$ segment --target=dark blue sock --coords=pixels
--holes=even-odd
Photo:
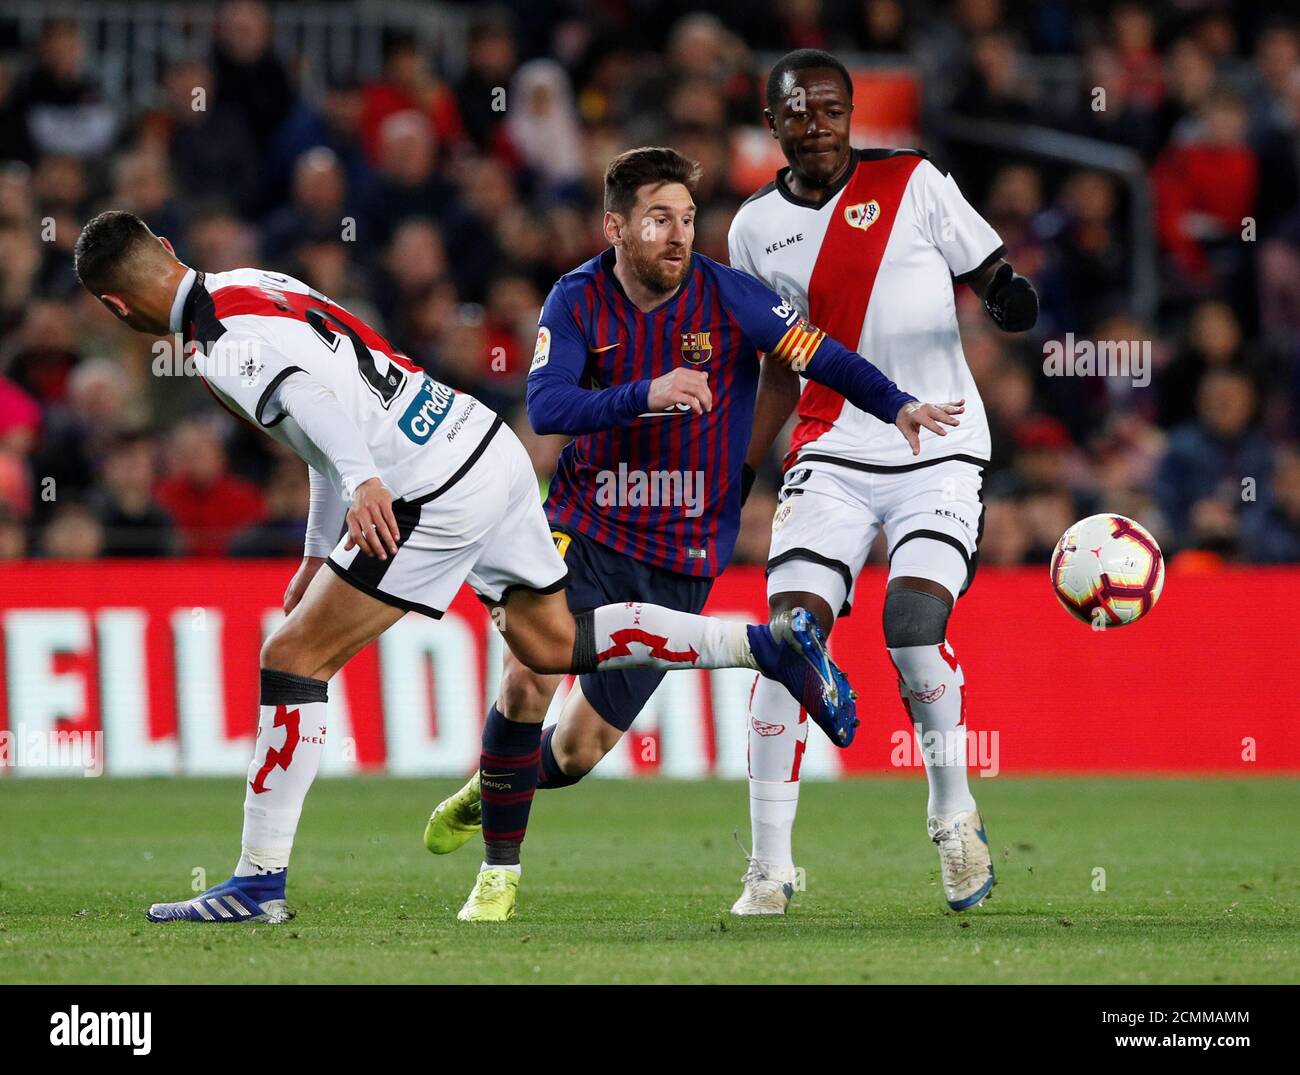
[[[520,860],[520,846],[525,836],[530,808],[537,785],[540,753],[539,742],[542,727],[540,723],[529,724],[508,721],[493,704],[488,713],[483,732],[480,774],[483,835],[485,846],[485,862],[489,865],[517,865]]]

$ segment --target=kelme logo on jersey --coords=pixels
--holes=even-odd
[[[450,412],[455,393],[453,389],[426,376],[415,397],[399,420],[399,428],[416,444],[425,444]]]
[[[712,355],[711,332],[706,332],[682,332],[681,351],[684,359],[688,364],[697,365],[702,365],[708,362]]]
[[[880,214],[880,206],[874,199],[865,203],[857,203],[846,207],[844,211],[845,220],[850,226],[863,230],[868,229],[878,218]]]

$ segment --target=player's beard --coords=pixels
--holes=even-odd
[[[690,271],[692,255],[689,250],[682,251],[683,260],[679,268],[662,259],[667,251],[650,252],[647,247],[636,240],[624,242],[624,248],[632,274],[646,289],[657,295],[668,295],[679,287]]]

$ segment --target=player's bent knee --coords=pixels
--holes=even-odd
[[[944,642],[950,607],[944,599],[932,593],[906,588],[895,588],[887,592],[884,608],[883,623],[886,647],[893,648],[938,644]]]
[[[315,656],[309,653],[296,636],[295,631],[282,625],[265,640],[260,651],[260,668],[306,676],[314,676],[320,663]]]
[[[604,757],[608,752],[608,748],[597,739],[582,739],[575,742],[561,742],[553,740],[552,745],[557,761],[566,776],[576,780],[586,776]]]

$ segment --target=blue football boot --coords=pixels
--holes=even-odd
[[[762,674],[781,683],[809,714],[837,747],[844,748],[852,743],[859,723],[855,704],[856,695],[844,674],[829,657],[825,644],[825,635],[814,616],[805,609],[797,608],[778,614],[769,625],[749,626],[748,633],[751,650]]]
[[[285,897],[287,871],[283,870],[274,874],[258,876],[233,876],[190,900],[152,905],[145,914],[150,922],[186,921],[231,923],[236,922],[258,922],[281,923],[293,918],[293,912],[287,908]]]

